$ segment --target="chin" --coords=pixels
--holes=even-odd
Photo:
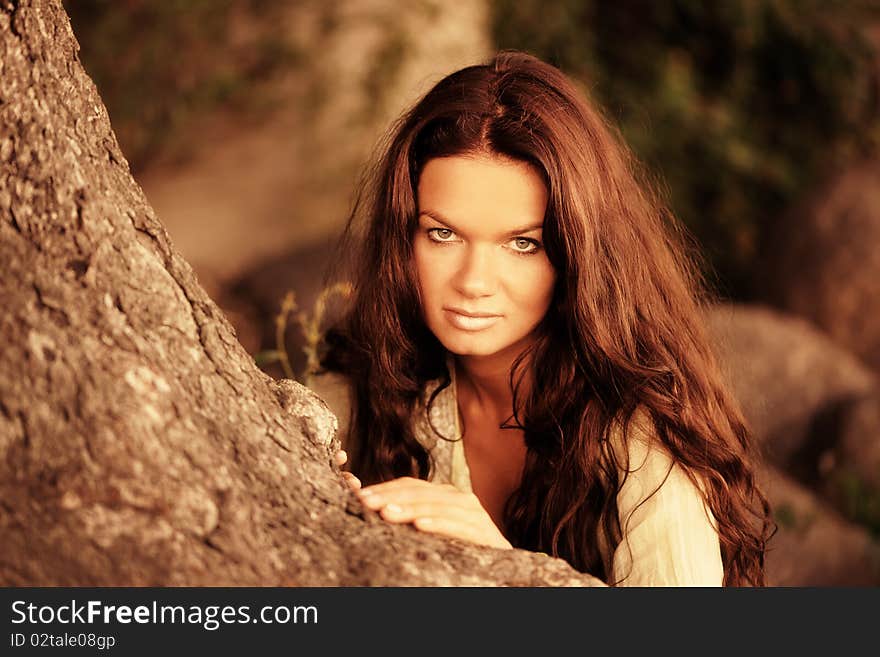
[[[471,356],[484,357],[493,356],[502,352],[511,347],[514,343],[487,336],[450,336],[438,336],[439,342],[450,352],[458,356]]]
[[[485,357],[491,356],[499,353],[500,349],[488,348],[483,349],[470,347],[470,348],[448,348],[446,349],[455,355],[460,356]]]

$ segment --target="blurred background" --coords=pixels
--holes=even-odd
[[[100,91],[131,169],[178,248],[235,327],[240,339],[267,374],[305,379],[307,335],[314,334],[323,274],[346,219],[359,175],[391,121],[441,77],[462,66],[483,61],[499,48],[525,49],[570,73],[601,104],[663,188],[674,211],[704,248],[708,277],[720,302],[706,316],[722,365],[764,452],[761,476],[780,529],[768,554],[768,579],[774,585],[880,585],[880,86],[880,0],[732,0],[710,3],[693,0],[460,0],[452,3],[435,0],[65,0],[85,65]]]

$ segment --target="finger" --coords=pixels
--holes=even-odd
[[[369,509],[378,510],[388,505],[393,505],[410,508],[447,509],[470,513],[484,512],[483,508],[475,498],[459,491],[448,492],[440,490],[404,489],[377,494],[361,488],[358,492],[361,503]]]
[[[434,501],[442,504],[466,509],[479,507],[479,503],[472,494],[465,493],[449,485],[442,485],[414,480],[410,482],[405,482],[396,483],[392,486],[387,482],[366,487],[360,491],[361,501],[370,508],[377,509],[387,504],[392,503],[407,505],[417,503]]]
[[[395,479],[374,484],[363,490],[378,493],[384,493],[402,490],[417,489],[440,488],[453,488],[447,484],[441,484],[411,477],[401,477]]]
[[[335,459],[337,466],[343,466],[347,461],[347,454],[344,450],[340,450],[335,454]]]
[[[494,532],[481,531],[478,527],[458,521],[457,519],[445,516],[441,517],[428,517],[417,518],[412,524],[419,530],[427,533],[459,539],[478,544],[502,548],[509,547],[509,543],[502,537]]]
[[[342,475],[346,483],[351,489],[356,490],[361,489],[361,482],[356,476],[349,472],[343,472]]]
[[[478,525],[491,521],[484,515],[471,510],[432,501],[418,503],[400,504],[392,502],[379,508],[380,515],[386,520],[393,523],[401,523],[412,522],[419,518],[432,517],[440,517],[449,519],[463,524]]]

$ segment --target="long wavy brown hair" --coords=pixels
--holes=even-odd
[[[769,506],[753,479],[751,441],[742,414],[723,383],[702,325],[701,306],[709,301],[694,248],[615,131],[584,92],[555,67],[525,53],[503,50],[487,64],[463,68],[440,81],[395,124],[363,182],[339,248],[355,254],[353,269],[346,274],[354,286],[349,308],[324,336],[321,369],[345,373],[353,385],[352,470],[366,484],[403,476],[429,477],[430,455],[413,434],[412,418],[428,381],[441,379],[441,389],[450,383],[445,350],[422,321],[412,247],[418,218],[416,193],[420,172],[430,158],[489,153],[530,163],[543,175],[550,195],[543,228],[546,253],[558,275],[553,300],[531,346],[517,358],[510,375],[516,427],[523,430],[528,453],[520,487],[506,502],[503,531],[514,546],[562,557],[577,569],[605,579],[609,576],[596,537],[602,532],[615,547],[623,539],[615,501],[622,467],[608,441],[615,427],[628,427],[637,409],[646,411],[657,438],[701,489],[718,525],[726,585],[764,585],[764,550],[772,528]],[[530,394],[518,395],[524,367],[531,368]]]

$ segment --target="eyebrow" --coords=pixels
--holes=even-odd
[[[438,222],[443,224],[449,228],[456,232],[462,232],[456,227],[450,221],[439,212],[432,210],[419,210],[419,216],[427,216]],[[543,228],[543,220],[541,223],[520,227],[504,233],[505,236],[512,236],[529,232]]]

